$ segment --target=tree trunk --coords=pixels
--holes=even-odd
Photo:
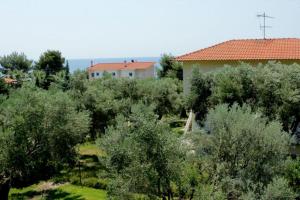
[[[10,187],[10,179],[1,177],[4,180],[0,180],[0,199],[3,200],[8,200],[8,198]]]
[[[190,199],[188,200],[192,200],[194,196],[195,190],[196,189],[192,189],[192,194],[191,192]]]
[[[169,186],[168,191],[168,200],[172,200],[171,199],[173,200],[173,193],[171,188]]]

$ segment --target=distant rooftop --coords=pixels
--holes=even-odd
[[[4,78],[4,82],[8,84],[13,84],[17,82],[15,79],[9,78]]]
[[[233,40],[228,41],[206,48],[190,53],[177,57],[177,61],[209,61],[214,60],[223,61],[230,60],[234,61],[239,60],[273,60],[300,60],[300,39],[294,38],[286,38],[282,39],[255,39]]]
[[[154,63],[156,62],[137,62],[133,61],[135,62],[131,62],[113,63],[101,63],[93,65],[87,69],[90,71],[100,70],[103,71],[108,70],[106,71],[115,70],[131,70],[142,69],[146,69],[151,67],[156,64]]]

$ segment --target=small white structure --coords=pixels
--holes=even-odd
[[[89,78],[92,79],[97,78],[101,78],[106,73],[108,73],[117,78],[154,78],[155,76],[155,62],[140,62],[130,61],[132,62],[114,63],[101,63],[93,65],[90,67],[88,69]]]

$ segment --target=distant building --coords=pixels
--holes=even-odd
[[[6,77],[5,79],[4,77],[4,82],[7,84],[16,84],[17,82],[17,80],[10,78]]]
[[[115,63],[101,63],[93,65],[88,68],[89,79],[97,78],[101,78],[106,73],[111,74],[112,77],[121,78],[151,78],[155,77],[155,62],[136,62],[132,60],[131,62]]]
[[[291,64],[296,63],[300,64],[300,39],[292,38],[287,38],[285,39],[256,39],[236,40],[232,40],[228,41],[206,48],[190,53],[177,57],[177,60],[183,63],[184,94],[187,94],[189,90],[190,86],[190,78],[194,67],[199,68],[200,71],[204,72],[208,72],[214,70],[220,69],[226,65],[237,66],[241,62],[249,63],[255,66],[260,63],[266,63],[270,61],[279,61],[284,64]]]

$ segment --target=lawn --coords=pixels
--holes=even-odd
[[[79,146],[79,154],[83,156],[95,156],[93,155],[98,156],[105,156],[105,153],[104,152],[100,150],[98,146],[92,143],[86,143]]]
[[[15,200],[25,200],[29,199],[40,200],[51,200],[55,199],[62,200],[105,200],[106,198],[106,191],[102,190],[85,187],[77,186],[70,184],[66,184],[44,188],[43,187],[44,183],[40,183],[40,184],[21,189],[12,189],[10,192],[10,198],[8,199]]]
[[[84,199],[91,200],[102,200],[106,199],[106,191],[92,188],[76,186],[69,184],[67,184],[61,187],[62,191],[72,194],[72,196],[78,196]],[[70,199],[69,197],[68,199]]]
[[[21,189],[17,189],[13,188],[10,193],[10,199],[15,200],[25,200],[29,199],[40,200],[60,199],[65,200],[101,200],[106,199],[106,190],[102,190],[106,188],[106,181],[105,177],[101,176],[101,172],[105,174],[105,170],[103,166],[99,163],[98,158],[106,155],[101,151],[97,145],[90,143],[86,143],[79,146],[80,162],[80,171],[78,165],[71,169],[69,168],[62,170],[61,173],[56,176],[50,180]],[[81,175],[81,183],[79,178]]]

